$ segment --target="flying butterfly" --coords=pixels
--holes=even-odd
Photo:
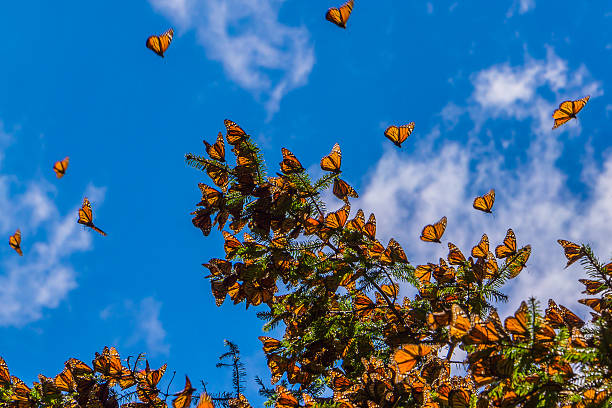
[[[426,225],[423,229],[420,238],[422,241],[429,242],[433,242],[440,243],[440,240],[444,232],[447,225],[447,219],[444,215],[439,221],[432,225],[433,224]]]
[[[322,158],[320,164],[322,170],[336,173],[340,173],[341,161],[342,156],[340,147],[337,142],[333,147],[329,155]]]
[[[412,370],[419,361],[432,352],[432,347],[424,344],[406,344],[394,353],[394,359],[401,374],[404,374]]]
[[[566,265],[566,268],[584,256],[585,254],[580,246],[572,242],[565,240],[559,239],[557,242],[563,247],[565,255],[568,261]]]
[[[496,247],[495,252],[496,257],[501,259],[506,258],[512,255],[516,254],[516,248],[517,250],[516,242],[516,238],[514,233],[512,229],[508,229],[506,235],[502,244]]]
[[[90,202],[86,196],[83,201],[82,206],[78,211],[78,223],[86,226],[90,228],[104,236],[108,235],[103,231],[94,225],[93,220],[92,208]]]
[[[331,22],[342,28],[346,29],[346,24],[349,18],[353,8],[354,0],[349,0],[338,8],[333,7],[329,9],[326,14],[326,19]]]
[[[558,109],[553,112],[552,116],[554,120],[554,124],[552,130],[556,128],[567,122],[573,118],[577,118],[577,114],[582,110],[587,103],[591,96],[587,96],[585,97],[574,101],[568,100],[564,101],[560,104]]]
[[[9,238],[9,244],[20,256],[24,256],[20,246],[21,242],[21,233],[19,229],[17,229],[15,233]]]
[[[146,47],[150,49],[158,55],[163,58],[164,57],[164,53],[168,48],[173,38],[174,32],[172,28],[160,35],[153,35],[147,38]]]
[[[212,158],[210,159],[217,160],[223,162],[225,161],[225,147],[223,135],[219,131],[216,142],[212,145],[205,140],[202,141],[205,145],[207,154]]]
[[[495,191],[496,190],[492,189],[482,196],[476,197],[473,202],[473,208],[488,213],[492,213],[491,209],[495,201]]]
[[[399,127],[394,125],[390,126],[385,130],[384,135],[396,145],[396,146],[401,147],[401,144],[410,136],[413,131],[415,126],[415,122],[410,122],[409,124],[400,126]]]
[[[461,252],[457,246],[450,242],[448,242],[449,253],[447,257],[448,260],[450,265],[463,265],[466,261],[466,259],[462,252]]]
[[[64,176],[69,163],[69,158],[68,156],[63,159],[63,160],[55,162],[53,169],[58,179],[63,177]]]
[[[487,235],[483,234],[480,241],[478,245],[477,245],[472,248],[471,255],[475,258],[486,258],[488,253],[489,253],[489,240]]]

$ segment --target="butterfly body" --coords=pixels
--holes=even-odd
[[[63,177],[64,176],[69,163],[69,157],[65,157],[62,161],[58,161],[54,164],[53,169],[55,172],[58,179]]]
[[[78,223],[86,226],[90,228],[104,236],[108,235],[96,226],[94,225],[93,221],[93,217],[91,204],[86,196],[83,201],[82,207],[78,210]]]
[[[160,35],[153,35],[147,38],[146,47],[150,49],[158,55],[164,59],[164,54],[170,45],[172,41],[174,32],[172,28]]]

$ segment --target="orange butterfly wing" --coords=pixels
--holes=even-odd
[[[440,240],[444,232],[447,225],[447,219],[444,215],[439,221],[432,225],[426,225],[423,229],[421,234],[420,239],[426,242],[433,242],[440,243]]]
[[[333,147],[331,153],[321,159],[320,165],[322,170],[338,173],[340,172],[341,162],[342,154],[341,156],[341,151],[340,147],[337,142]]]
[[[171,28],[164,33],[158,36],[154,35],[149,37],[146,42],[146,46],[158,55],[163,58],[164,57],[164,53],[168,48],[172,41],[174,32],[172,28]]]
[[[349,18],[353,8],[354,0],[349,0],[338,8],[331,8],[327,11],[326,15],[326,19],[331,22],[342,28],[346,28],[346,24]]]
[[[482,196],[475,197],[473,204],[473,208],[487,213],[491,213],[492,207],[495,201],[495,192],[493,188],[490,191]]]
[[[502,259],[510,256],[516,254],[516,238],[514,233],[512,229],[508,229],[502,245],[497,246],[495,250],[495,254],[498,258]]]
[[[590,95],[585,97],[574,101],[567,100],[562,102],[559,106],[559,108],[554,111],[552,115],[554,122],[553,129],[558,127],[567,122],[573,118],[576,118],[577,113],[581,111],[584,107],[590,98]]]
[[[410,136],[414,129],[415,123],[411,121],[409,124],[401,126],[390,126],[386,129],[384,133],[387,138],[393,142],[396,146],[401,147],[401,144]]]
[[[69,157],[65,157],[62,161],[58,161],[54,164],[53,169],[55,172],[58,179],[63,177],[68,166],[69,162]]]
[[[19,229],[17,229],[15,233],[9,238],[9,245],[21,256],[23,256],[23,253],[20,247],[21,241],[21,233]]]
[[[78,210],[78,223],[86,226],[90,228],[104,236],[108,235],[93,224],[93,218],[91,204],[86,196],[83,201],[82,207]]]

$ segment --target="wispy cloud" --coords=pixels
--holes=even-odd
[[[91,249],[92,245],[91,233],[83,229],[76,223],[78,203],[66,214],[60,214],[54,202],[55,187],[44,181],[31,181],[23,193],[13,193],[14,176],[0,175],[0,232],[6,237],[19,227],[22,232],[22,241],[23,257],[16,256],[7,245],[4,251],[6,255],[0,265],[0,302],[3,306],[0,310],[0,326],[21,326],[41,318],[45,309],[57,307],[70,291],[76,287],[75,271],[69,261],[70,256],[75,253]],[[104,189],[88,186],[87,194],[100,205],[104,196]]]
[[[310,42],[308,30],[304,27],[292,27],[279,22],[279,11],[283,3],[283,0],[149,0],[155,10],[165,15],[183,30],[195,29],[199,41],[204,47],[209,58],[221,62],[228,77],[258,97],[263,97],[267,111],[271,115],[278,111],[281,99],[290,91],[306,84],[315,60],[313,47]]]
[[[546,60],[535,60],[527,56],[524,64],[519,66],[495,65],[477,73],[472,77],[473,91],[464,102],[452,106],[456,122],[460,118],[469,118],[474,128],[467,140],[460,142],[440,140],[438,127],[434,128],[431,134],[413,142],[413,153],[408,157],[389,147],[368,179],[358,204],[365,209],[376,210],[380,235],[387,238],[392,235],[404,242],[411,261],[416,264],[435,260],[448,253],[447,247],[418,241],[423,225],[433,222],[445,214],[449,220],[445,238],[458,245],[467,253],[485,231],[493,244],[501,242],[508,227],[513,227],[520,245],[531,243],[533,251],[529,266],[510,286],[513,296],[509,308],[514,308],[522,300],[533,294],[543,300],[553,297],[574,307],[579,291],[575,270],[563,271],[564,261],[563,253],[556,240],[561,238],[591,243],[601,256],[607,257],[612,250],[607,238],[612,234],[612,225],[600,221],[612,215],[612,155],[607,156],[601,169],[589,168],[592,183],[585,185],[586,196],[575,196],[566,184],[569,175],[557,163],[564,152],[563,144],[568,132],[580,133],[580,125],[575,121],[553,132],[551,114],[562,96],[601,95],[601,85],[592,79],[584,66],[570,72],[565,62],[549,49]],[[511,134],[491,134],[486,125],[500,119],[513,122],[526,121],[531,124],[531,134],[513,145]],[[497,201],[494,208],[495,217],[471,209],[472,198],[491,189],[496,188]],[[498,146],[503,140],[514,149],[511,158]],[[469,111],[457,112],[456,105],[474,106]],[[576,161],[580,152],[570,152]],[[513,156],[526,157],[517,163]]]
[[[536,7],[536,4],[535,0],[515,0],[514,4],[512,6],[508,11],[507,13],[507,17],[512,17],[517,10],[519,14],[524,14],[528,12]]]
[[[170,349],[170,345],[166,341],[166,332],[160,319],[160,312],[162,304],[152,297],[146,297],[136,304],[131,300],[127,300],[121,304],[112,304],[103,309],[100,313],[101,320],[120,320],[128,323],[132,330],[128,337],[124,339],[119,339],[115,342],[125,341],[126,346],[132,346],[139,343],[144,342],[147,354],[156,355],[162,354],[167,355]]]

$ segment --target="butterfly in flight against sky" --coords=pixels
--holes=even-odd
[[[21,242],[21,233],[19,229],[17,229],[14,235],[10,236],[9,240],[9,244],[20,256],[24,256],[20,246]]]
[[[85,197],[83,201],[82,208],[79,209],[78,214],[78,223],[86,226],[90,228],[104,236],[108,235],[93,224],[93,217],[91,205],[87,197]]]
[[[172,41],[174,32],[172,28],[171,28],[164,33],[160,35],[153,35],[147,38],[146,47],[150,49],[158,55],[164,58],[164,53],[168,48]]]
[[[493,188],[490,191],[482,196],[475,197],[473,204],[473,208],[487,213],[491,213],[492,207],[495,201],[495,192]]]
[[[349,18],[353,8],[354,0],[349,0],[338,8],[333,7],[328,10],[326,14],[326,19],[331,22],[342,28],[346,28],[346,24]]]
[[[556,128],[567,122],[573,118],[577,118],[577,114],[582,110],[587,103],[591,96],[587,96],[577,100],[572,101],[568,100],[564,101],[560,104],[558,109],[553,112],[552,116],[554,120],[554,124],[552,130]]]
[[[384,135],[396,145],[396,146],[401,147],[401,144],[410,136],[413,131],[415,126],[415,122],[410,122],[409,124],[400,126],[390,126],[385,130]]]
[[[433,242],[440,243],[440,240],[444,232],[447,225],[447,219],[444,215],[439,221],[432,225],[426,225],[423,229],[421,234],[420,239],[427,242]]]
[[[55,162],[53,169],[55,171],[57,178],[61,178],[64,176],[69,163],[69,157],[65,157],[63,160]]]

